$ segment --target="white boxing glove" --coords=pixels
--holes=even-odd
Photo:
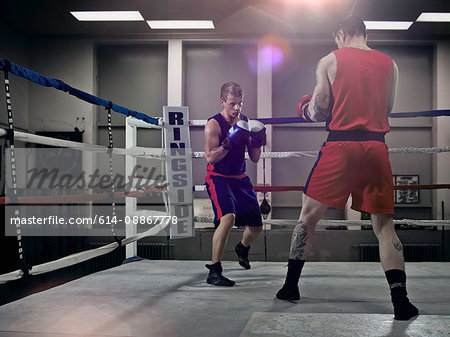
[[[252,147],[257,148],[266,145],[266,130],[265,126],[262,122],[255,120],[250,120],[248,123],[250,134]]]

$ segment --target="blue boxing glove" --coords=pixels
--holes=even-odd
[[[266,145],[266,129],[263,123],[256,120],[250,120],[248,124],[249,124],[250,135],[251,139],[251,143],[252,147],[257,148],[262,147],[260,146]]]
[[[246,144],[250,135],[248,123],[246,121],[240,120],[238,122],[231,127],[228,131],[227,136],[223,141],[221,145],[224,149],[229,151],[232,147],[238,144],[244,143]]]

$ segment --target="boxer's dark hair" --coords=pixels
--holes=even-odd
[[[224,84],[223,84],[221,88],[221,91],[220,96],[223,101],[226,101],[227,99],[228,94],[229,94],[235,97],[242,97],[242,89],[239,84],[238,84],[234,82],[228,82]]]
[[[339,30],[342,30],[346,35],[351,36],[362,36],[366,37],[367,32],[366,31],[366,27],[362,19],[356,16],[352,15],[350,15],[340,22],[338,24],[335,29],[333,33],[333,37],[337,37],[336,36]]]

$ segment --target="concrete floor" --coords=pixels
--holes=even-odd
[[[91,275],[5,305],[0,307],[0,336],[24,337],[63,336],[227,336],[438,336],[450,336],[450,263],[407,263],[409,297],[422,313],[416,319],[406,322],[394,321],[387,284],[379,263],[312,262],[306,263],[301,280],[301,301],[296,304],[274,299],[275,294],[283,283],[286,270],[285,263],[273,263],[253,262],[250,270],[242,270],[236,262],[224,262],[224,275],[236,281],[236,286],[231,288],[219,288],[205,284],[207,272],[203,261],[156,261],[142,260]]]

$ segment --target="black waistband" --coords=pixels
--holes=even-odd
[[[327,140],[328,142],[337,141],[376,141],[385,142],[385,133],[376,132],[372,132],[361,130],[352,130],[350,131],[330,131]]]

